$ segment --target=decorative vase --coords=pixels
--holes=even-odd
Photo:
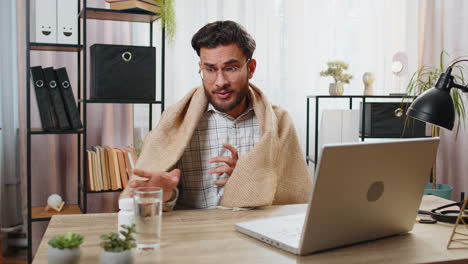
[[[364,90],[364,95],[373,95],[373,85],[375,80],[375,76],[374,73],[370,72],[366,72],[363,74]]]
[[[103,264],[133,264],[134,262],[134,258],[133,251],[131,250],[127,250],[120,252],[109,252],[104,250],[102,251],[101,252],[100,259],[100,263]]]
[[[343,84],[341,82],[337,82],[335,83],[330,83],[329,88],[329,93],[330,95],[341,96],[343,93]]]
[[[61,264],[65,263],[70,264],[78,264],[81,256],[81,252],[80,247],[70,248],[60,249],[49,246],[48,249],[47,253],[48,261],[49,264]]]

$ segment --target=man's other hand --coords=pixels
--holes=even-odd
[[[213,184],[220,185],[225,185],[227,182],[229,177],[232,173],[235,167],[238,160],[238,152],[236,148],[229,144],[223,144],[223,147],[227,149],[231,152],[231,156],[220,156],[212,158],[207,162],[211,163],[222,162],[226,164],[227,165],[222,165],[216,168],[208,170],[208,173],[221,175],[225,173],[228,177],[215,180],[214,179]]]
[[[140,169],[133,169],[132,174],[149,179],[147,181],[135,180],[131,181],[128,185],[132,188],[145,187],[161,187],[163,190],[163,202],[166,202],[171,199],[173,191],[177,186],[179,182],[181,173],[179,169],[175,169],[169,172],[161,172],[163,171],[153,172],[149,171]]]

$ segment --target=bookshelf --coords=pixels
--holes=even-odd
[[[87,127],[88,104],[145,104],[149,106],[149,128],[152,128],[152,115],[153,105],[160,105],[161,111],[164,111],[164,87],[165,33],[163,28],[161,36],[161,64],[155,69],[161,71],[161,83],[160,98],[156,100],[146,100],[142,101],[124,100],[115,101],[105,100],[89,100],[87,92],[87,70],[89,66],[87,56],[90,45],[95,44],[87,42],[87,33],[92,31],[87,25],[88,20],[119,21],[123,21],[149,24],[149,46],[153,47],[153,22],[159,19],[158,14],[142,11],[125,11],[88,7],[87,0],[77,0],[78,10],[78,45],[31,42],[31,23],[30,19],[31,9],[31,2],[36,0],[26,0],[26,7],[26,33],[26,149],[27,201],[28,264],[32,262],[32,222],[49,221],[53,215],[64,214],[78,214],[87,213],[87,195],[114,192],[118,192],[122,190],[88,191],[87,160],[86,156],[88,132]],[[77,93],[74,94],[76,99],[83,127],[82,129],[57,131],[46,131],[41,128],[31,126],[32,117],[31,100],[36,100],[33,96],[30,70],[31,64],[31,52],[44,52],[42,51],[65,52],[71,56],[77,56],[77,73],[68,72],[77,75]],[[77,147],[76,157],[77,167],[76,175],[77,187],[77,204],[66,204],[60,212],[50,211],[45,211],[45,206],[32,206],[32,193],[31,178],[35,176],[32,167],[32,155],[35,151],[32,141],[32,137],[40,137],[46,135],[50,136],[69,135],[76,137]]]

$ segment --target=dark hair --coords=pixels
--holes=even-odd
[[[191,44],[199,57],[200,55],[200,48],[213,48],[217,47],[221,45],[227,45],[232,43],[236,43],[240,48],[247,59],[251,59],[255,49],[256,45],[255,41],[250,34],[246,32],[244,28],[239,24],[233,21],[218,21],[207,24],[203,27],[193,36]]]

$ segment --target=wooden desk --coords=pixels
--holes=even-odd
[[[242,263],[373,263],[468,263],[468,249],[447,250],[446,247],[453,225],[440,223],[436,224],[421,224],[417,223],[411,233],[333,250],[302,257],[294,255],[273,247],[235,231],[234,224],[238,222],[265,217],[290,214],[303,212],[307,205],[288,205],[286,206],[274,206],[251,211],[205,210],[176,211],[164,214],[163,221],[162,245],[160,250],[149,252],[136,252],[135,263],[213,263],[217,264]],[[53,216],[37,252],[33,264],[47,263],[47,241],[54,236],[70,231],[84,235],[81,263],[99,263],[99,236],[117,229],[117,214],[87,214],[85,215],[61,215]],[[445,204],[449,201],[433,196],[424,196],[421,208],[426,210]]]

